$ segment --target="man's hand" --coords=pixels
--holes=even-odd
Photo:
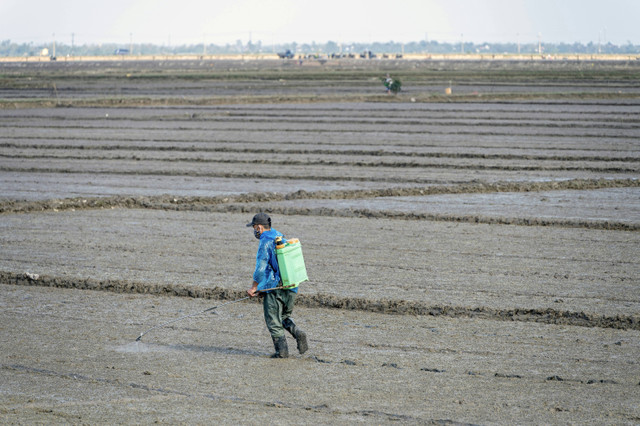
[[[254,281],[252,286],[251,289],[247,290],[247,292],[250,297],[254,297],[258,295],[257,286],[258,286],[257,282]]]

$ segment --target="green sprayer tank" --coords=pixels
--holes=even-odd
[[[282,282],[284,288],[296,288],[300,283],[308,280],[306,269],[302,252],[301,245],[298,239],[293,239],[285,240],[279,237],[276,240],[276,254]]]

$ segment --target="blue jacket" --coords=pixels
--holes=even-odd
[[[273,228],[261,234],[256,259],[256,266],[253,276],[253,280],[258,283],[257,290],[262,290],[278,286],[281,280],[277,261],[275,245],[275,238],[284,235]],[[290,290],[297,293],[298,289],[297,287]]]

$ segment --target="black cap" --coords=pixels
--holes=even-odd
[[[271,227],[271,218],[265,213],[257,213],[253,218],[251,222],[246,225],[247,227],[251,227],[255,225],[262,225],[266,226]]]

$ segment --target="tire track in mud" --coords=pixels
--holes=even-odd
[[[268,407],[295,409],[337,415],[348,415],[365,416],[373,421],[377,418],[381,421],[399,421],[423,424],[431,424],[435,425],[450,424],[463,425],[465,424],[446,420],[434,420],[419,418],[403,414],[388,413],[376,410],[356,410],[348,411],[332,408],[325,404],[317,405],[310,405],[298,404],[285,401],[275,401],[252,399],[226,395],[217,395],[210,393],[181,391],[159,386],[152,386],[135,382],[127,382],[116,379],[111,379],[89,376],[85,374],[70,372],[61,372],[48,369],[32,367],[20,364],[0,364],[0,369],[37,375],[71,380],[88,383],[98,383],[119,388],[128,388],[170,396],[210,399],[214,401],[256,405]]]
[[[231,140],[212,140],[192,138],[186,139],[180,139],[148,138],[150,139],[121,137],[116,138],[83,136],[54,136],[48,135],[44,138],[40,136],[8,136],[0,135],[0,140],[7,139],[14,141],[19,140],[71,141],[80,141],[80,145],[58,145],[44,146],[40,144],[22,145],[14,142],[6,143],[9,148],[19,148],[23,146],[46,149],[56,149],[55,146],[69,147],[69,149],[90,150],[95,149],[90,145],[86,145],[85,142],[136,142],[158,144],[171,143],[188,144],[192,146],[132,145],[132,149],[147,150],[156,150],[170,151],[174,149],[181,151],[197,151],[201,149],[214,152],[218,149],[239,149],[227,147],[198,147],[193,144],[253,144],[276,143],[280,145],[292,145],[296,146],[312,144],[316,146],[318,142],[269,140],[265,138],[259,142],[253,141]],[[564,151],[609,152],[631,152],[635,154],[635,150],[615,148],[569,147],[545,146],[545,148],[513,145],[480,145],[481,149],[510,149],[526,151],[539,151],[543,149],[547,151]],[[443,148],[443,144],[423,143],[399,143],[395,140],[392,144],[384,142],[368,145],[377,147],[377,151],[362,150],[364,153],[377,152],[383,154],[387,152],[378,148],[382,145],[386,148],[393,146],[407,148]],[[323,141],[321,145],[334,146],[362,146],[362,142],[352,142],[346,140],[338,141]],[[469,145],[447,144],[445,148],[454,149],[470,149]],[[124,145],[101,145],[106,150],[110,150],[112,146],[116,149]],[[271,154],[274,150],[266,150]],[[607,162],[609,157],[603,157]],[[340,153],[340,149],[335,152]]]
[[[607,123],[625,123],[640,124],[635,113],[628,111],[604,111],[596,113],[585,111],[568,111],[562,112],[563,116],[554,115],[546,110],[523,110],[493,109],[488,114],[486,110],[458,109],[448,109],[444,111],[433,109],[420,109],[416,108],[404,109],[399,108],[395,111],[416,115],[406,120],[427,123],[437,120],[452,120],[457,123],[460,119],[492,122],[497,121],[522,121],[524,116],[529,123],[541,121],[558,122],[574,122],[576,118],[567,116],[577,116],[584,120],[595,121],[598,117],[609,116],[606,120]],[[245,109],[241,110],[221,110],[216,114],[209,114],[203,113],[194,115],[166,117],[168,116],[153,117],[154,119],[178,121],[192,120],[206,121],[211,117],[266,117],[281,118],[287,120],[302,118],[345,118],[345,112],[349,112],[352,119],[363,118],[388,118],[388,111],[377,109],[360,109],[356,110],[339,108],[329,109],[315,109],[293,110],[273,109],[269,111]],[[510,114],[513,116],[500,116],[496,118],[496,113],[505,114]],[[32,116],[31,119],[42,119],[42,116]],[[151,121],[151,119],[139,118],[138,121]],[[430,114],[427,118],[418,115],[426,113]],[[396,120],[387,120],[391,123],[396,123]],[[67,118],[58,116],[61,121]],[[128,120],[128,118],[123,117],[117,119]],[[21,118],[30,116],[21,114]],[[534,116],[539,113],[543,116]]]
[[[322,109],[286,110],[275,108],[270,110],[245,108],[239,109],[202,110],[198,113],[194,112],[195,108],[190,108],[190,112],[176,115],[145,116],[141,117],[129,116],[109,116],[109,122],[150,123],[205,123],[211,121],[221,121],[225,118],[242,119],[249,117],[266,117],[261,121],[274,119],[290,122],[324,122],[328,119],[339,118],[341,123],[384,124],[451,124],[458,125],[472,119],[476,123],[492,124],[503,121],[502,126],[507,126],[516,121],[517,126],[551,123],[555,126],[564,128],[566,123],[571,123],[570,127],[592,127],[625,128],[625,125],[631,125],[635,128],[640,127],[640,121],[636,118],[639,113],[631,111],[580,111],[560,112],[561,116],[545,110],[522,110],[492,109],[489,114],[486,110],[448,109],[444,112],[433,109],[396,109],[396,111],[416,115],[403,121],[397,119],[389,120],[389,110],[371,109],[345,109],[336,107],[331,109]],[[67,123],[97,122],[103,121],[104,117],[93,116],[73,118],[66,116],[36,115],[22,114],[17,117],[0,118],[0,128],[23,127],[16,119],[30,121],[36,120],[59,121]],[[429,118],[424,118],[420,114],[429,113]],[[345,120],[345,113],[349,113],[349,119]],[[378,119],[383,117],[384,121]]]
[[[356,133],[361,134],[373,133],[398,134],[445,135],[501,136],[513,136],[514,132],[504,132],[489,130],[436,130],[420,128],[416,129],[403,128],[404,123],[395,123],[397,129],[382,125],[378,128],[350,128],[334,129],[322,128],[288,128],[284,127],[266,128],[258,126],[253,128],[249,128],[245,126],[203,127],[176,127],[172,128],[146,127],[128,127],[82,126],[66,126],[44,125],[38,126],[39,130],[49,129],[58,130],[81,130],[104,131],[108,130],[129,131],[186,131],[209,132],[227,131],[242,132],[279,132],[287,134],[303,133],[326,134]],[[518,132],[517,136],[539,137],[568,138],[634,138],[635,134],[614,134],[598,132],[572,133],[535,132],[535,133]],[[496,123],[461,123],[446,124],[430,123],[430,127],[442,126],[468,127],[503,127]],[[33,129],[33,125],[27,124],[23,125],[12,125],[5,127],[20,129]],[[537,126],[504,124],[504,127],[528,129]],[[542,125],[537,127],[544,129],[551,127],[576,129],[582,128],[563,125],[553,126]],[[635,130],[633,128],[614,126],[609,130]],[[315,121],[313,124],[323,125],[328,123]],[[593,129],[599,130],[604,127],[595,125]],[[372,122],[364,122],[363,125],[370,125]]]
[[[395,110],[403,112],[427,113],[457,118],[462,114],[479,114],[483,117],[495,113],[521,114],[525,115],[534,114],[548,115],[558,113],[565,115],[610,115],[636,117],[637,113],[629,108],[640,107],[640,101],[598,101],[580,100],[576,102],[558,100],[542,101],[544,100],[510,101],[501,100],[490,103],[496,107],[489,109],[481,102],[438,102],[439,105],[414,103],[396,103]],[[144,121],[167,117],[171,119],[192,118],[193,111],[200,111],[204,117],[206,113],[214,113],[215,115],[263,113],[277,115],[290,115],[315,116],[321,113],[328,116],[335,115],[344,116],[344,112],[357,115],[361,113],[366,116],[377,115],[388,117],[388,108],[384,105],[366,102],[351,104],[347,107],[334,103],[324,107],[325,103],[310,104],[303,107],[281,104],[270,104],[266,107],[252,104],[245,104],[213,105],[181,107],[185,112],[168,114],[166,106],[151,106],[142,108],[146,111],[157,111],[163,114],[143,117],[131,117],[125,118],[133,121],[137,120]],[[47,110],[46,116],[34,114],[32,110],[25,110],[25,114],[19,115],[31,118],[49,118],[61,120],[67,120],[69,116],[49,114],[52,110]],[[578,110],[568,110],[564,108],[554,111],[550,111],[549,107],[567,107],[596,107],[597,110],[584,109]],[[603,111],[601,107],[616,107],[616,110]],[[513,108],[521,105],[521,109]],[[105,109],[121,109],[113,108],[105,107]]]
[[[324,93],[320,94],[311,92],[284,94],[240,94],[236,96],[217,95],[204,97],[200,96],[169,95],[165,96],[153,94],[134,96],[96,96],[89,98],[76,98],[68,97],[57,99],[48,91],[50,97],[42,96],[38,97],[22,96],[0,99],[0,109],[59,108],[117,108],[156,107],[160,108],[168,106],[181,107],[221,106],[284,103],[306,105],[318,103],[361,103],[366,102],[384,104],[395,104],[406,101],[402,99],[391,99],[388,95],[358,92],[354,93]],[[533,103],[560,105],[576,105],[571,100],[581,101],[586,100],[614,100],[608,103],[588,103],[595,105],[622,106],[622,102],[614,102],[622,99],[634,101],[639,98],[637,93],[581,92],[516,92],[492,93],[486,92],[482,94],[464,93],[449,95],[418,92],[416,96],[417,102],[428,104],[455,103],[520,103],[524,104],[524,100],[529,100]],[[544,102],[556,99],[558,103]],[[628,102],[631,107],[638,103]],[[317,92],[324,92],[325,86]],[[106,89],[111,93],[113,88]],[[446,87],[444,82],[441,86]],[[293,91],[293,87],[288,88]]]
[[[406,213],[394,211],[346,208],[342,209],[293,207],[263,205],[266,203],[294,200],[340,200],[411,196],[422,196],[452,194],[467,194],[569,190],[590,190],[612,188],[631,188],[640,187],[640,180],[636,179],[604,180],[576,180],[549,182],[515,182],[466,184],[362,190],[342,190],[309,192],[302,190],[286,194],[272,193],[249,193],[237,195],[224,195],[213,197],[188,197],[167,195],[130,197],[126,196],[102,197],[86,197],[32,201],[0,200],[0,214],[39,212],[44,211],[71,211],[85,209],[131,208],[176,211],[200,211],[224,213],[249,213],[255,211],[257,204],[262,204],[265,211],[286,215],[374,218],[381,218],[401,220],[421,220],[530,226],[549,226],[592,229],[627,231],[635,232],[640,231],[640,224],[604,220],[600,221],[565,219],[513,218],[470,215],[456,215],[417,213]]]
[[[91,376],[85,374],[68,371],[64,372],[21,364],[0,364],[0,370],[18,372],[95,384],[97,383],[118,388],[128,388],[166,395],[193,398],[199,397],[224,402],[259,405],[267,407],[298,409],[336,415],[349,415],[364,416],[368,418],[377,417],[387,420],[396,421],[408,421],[412,423],[440,425],[448,424],[463,425],[472,425],[449,420],[428,420],[404,414],[389,413],[377,410],[352,410],[348,411],[330,408],[327,404],[310,405],[280,401],[270,401],[225,395],[218,395],[200,392],[196,393],[176,390],[160,386],[152,386],[135,382]],[[547,376],[544,382],[563,382],[578,383],[584,385],[620,385],[615,380],[607,379],[566,379],[557,375]],[[530,382],[540,381],[537,377],[497,372],[490,374],[481,373],[473,371],[468,371],[464,374],[471,376],[488,376],[505,380],[522,380]],[[419,369],[419,372],[440,374],[448,372],[441,369],[424,367]],[[335,362],[312,356],[308,360],[324,364],[334,364]],[[355,367],[363,365],[346,359],[339,364]],[[384,363],[382,367],[402,369],[403,368],[394,363]],[[620,412],[619,416],[628,420],[639,420]]]
[[[609,129],[627,130],[640,129],[640,125],[637,120],[630,120],[622,121],[616,120],[577,122],[571,119],[566,119],[559,122],[549,119],[540,119],[536,120],[515,118],[507,119],[501,117],[492,119],[488,118],[475,119],[466,117],[458,120],[452,119],[381,119],[377,118],[365,119],[344,118],[344,116],[327,116],[311,117],[303,119],[297,115],[294,122],[290,116],[261,114],[260,116],[243,114],[222,117],[218,116],[211,117],[206,119],[172,120],[162,119],[156,120],[164,124],[173,123],[238,123],[280,123],[311,124],[368,125],[437,126],[474,127],[484,126],[501,127],[513,127],[517,128],[526,127],[560,128]],[[51,124],[37,126],[44,129],[96,129],[101,130],[113,128],[105,126],[75,123],[62,126]],[[159,127],[123,126],[117,126],[123,130],[153,130]],[[22,124],[14,122],[8,125],[0,127],[11,128],[32,128],[33,124]],[[194,130],[211,130],[210,128],[193,126],[187,129]],[[98,120],[88,120],[76,119],[75,122],[92,122]],[[127,118],[113,119],[108,120],[128,122]],[[156,121],[137,121],[144,123],[151,123]]]
[[[299,129],[274,128],[270,129],[261,128],[229,127],[213,129],[209,128],[198,129],[194,128],[178,128],[164,129],[155,127],[144,129],[131,129],[131,131],[161,131],[165,133],[170,132],[224,132],[257,133],[265,134],[271,132],[289,134],[307,134],[313,136],[320,136],[324,134],[349,135],[354,134],[364,135],[373,134],[417,135],[489,137],[487,136],[508,137],[551,138],[563,140],[580,138],[599,139],[611,139],[637,141],[637,134],[595,133],[567,133],[529,132],[500,132],[489,130],[484,131],[480,130],[472,131],[416,129],[417,130],[396,129],[396,130],[385,127],[378,129],[329,129],[323,128],[311,129],[307,128]],[[88,128],[79,130],[121,131],[124,129],[114,128]],[[147,140],[158,141],[164,141],[160,137]],[[197,142],[190,138],[183,141],[187,142]],[[69,139],[66,135],[56,139]],[[82,140],[94,140],[91,138],[83,137]],[[165,141],[176,141],[176,139],[166,139]],[[48,140],[55,138],[47,135]],[[126,138],[118,138],[118,140],[127,140]],[[130,140],[141,140],[139,137]],[[210,142],[210,140],[202,140],[202,142]],[[68,130],[63,128],[59,130]]]
[[[357,167],[417,168],[434,169],[521,171],[584,171],[608,173],[631,173],[640,172],[639,168],[617,166],[606,167],[598,166],[556,166],[512,165],[462,164],[428,163],[421,163],[404,161],[358,161],[314,160],[307,159],[301,160],[286,159],[282,160],[273,160],[264,158],[252,159],[212,159],[193,157],[154,158],[150,159],[141,158],[137,155],[95,156],[88,156],[33,154],[0,154],[0,158],[32,160],[46,160],[50,159],[61,160],[91,160],[107,162],[112,161],[143,161],[147,160],[157,162],[180,163],[225,164],[273,165],[278,166],[324,166]],[[155,174],[163,174],[163,172],[155,172]]]
[[[163,386],[143,384],[138,382],[91,376],[86,374],[69,371],[64,372],[21,364],[0,364],[0,370],[29,374],[92,384],[101,384],[115,388],[141,390],[146,392],[159,394],[170,397],[204,398],[220,402],[227,402],[239,404],[256,405],[267,407],[295,409],[333,415],[352,415],[373,420],[378,419],[382,421],[397,421],[431,425],[453,425],[464,426],[472,424],[445,419],[426,419],[405,414],[396,414],[373,409],[344,410],[333,408],[326,404],[313,405],[287,402],[281,400],[271,401],[227,395],[218,395],[210,393],[181,391]],[[563,382],[578,383],[584,385],[620,385],[616,381],[608,379],[565,379],[557,375],[547,376],[545,382]],[[468,370],[465,374],[469,376],[489,376],[497,379],[508,380],[523,380],[529,382],[540,381],[537,377],[525,376],[518,374],[508,374],[497,372],[490,375]],[[440,374],[448,372],[442,369],[423,367],[418,371],[429,374]],[[638,420],[637,416],[630,416],[623,412],[616,413],[619,418],[632,421]],[[30,408],[37,410],[41,409],[48,413],[56,414],[56,410],[31,404]],[[335,363],[312,355],[309,360],[324,364],[333,364]],[[356,367],[361,365],[345,358],[340,364]],[[384,363],[382,367],[403,369],[394,363]],[[17,412],[16,408],[4,409],[4,413]],[[59,406],[77,405],[78,402],[68,402]],[[74,416],[74,420],[81,420],[82,416]],[[62,414],[67,421],[72,417]]]
[[[409,183],[418,184],[428,184],[433,182],[433,179],[427,178],[406,178],[394,176],[353,176],[315,175],[298,173],[294,175],[272,174],[267,175],[262,172],[201,172],[191,171],[187,172],[181,171],[137,170],[126,170],[122,171],[104,170],[97,172],[91,169],[90,173],[103,175],[128,176],[182,176],[208,178],[224,178],[266,180],[276,179],[281,180],[297,180],[320,181],[336,182],[345,180],[359,182]],[[0,172],[37,173],[82,174],[88,174],[90,172],[86,170],[49,168],[41,167],[22,168],[17,167],[0,167]]]
[[[528,125],[553,123],[550,127],[566,127],[565,123],[570,123],[570,127],[597,127],[601,125],[610,128],[625,128],[630,125],[634,128],[640,127],[640,120],[633,118],[638,114],[626,113],[631,117],[625,117],[625,114],[616,112],[604,112],[597,114],[582,113],[585,117],[561,117],[555,116],[533,117],[527,112],[501,111],[504,113],[522,116],[501,117],[497,118],[491,115],[478,116],[466,114],[466,110],[459,110],[459,115],[432,115],[428,119],[410,118],[389,120],[387,111],[382,112],[371,109],[365,116],[366,110],[360,110],[349,119],[345,119],[343,114],[335,113],[318,115],[292,111],[285,114],[260,111],[250,112],[237,112],[214,114],[198,114],[194,113],[176,117],[109,117],[109,122],[146,123],[201,123],[227,121],[230,117],[235,121],[275,121],[303,123],[324,123],[328,120],[340,119],[339,124],[411,124],[458,125],[466,120],[475,121],[466,125],[489,124],[497,124],[504,126],[513,125],[517,127]],[[66,123],[103,121],[102,117],[71,118],[58,116],[40,116],[20,115],[7,122],[0,117],[1,127],[12,128],[10,127],[22,128],[26,126],[15,122],[16,118],[23,120],[35,120],[62,121]],[[425,110],[424,113],[436,114],[434,110]],[[416,113],[416,110],[403,110],[409,113]],[[385,120],[378,120],[383,116]],[[526,119],[520,117],[526,115]],[[359,120],[360,115],[364,118]]]
[[[500,309],[485,307],[472,307],[445,305],[430,305],[425,302],[388,299],[373,299],[345,297],[331,294],[319,294],[312,295],[301,294],[296,299],[297,305],[312,308],[322,308],[361,311],[389,314],[480,319],[485,320],[531,322],[559,325],[567,325],[594,328],[607,328],[629,330],[640,330],[640,315],[621,315],[611,316],[571,311],[563,311],[550,308],[545,309],[511,308]],[[106,291],[117,293],[146,294],[219,300],[235,300],[246,296],[246,291],[227,289],[215,286],[206,288],[179,284],[157,284],[134,282],[124,280],[57,277],[0,271],[0,283],[21,286],[36,286],[85,290]],[[258,303],[256,300],[249,303]]]
[[[188,153],[222,153],[316,155],[366,156],[379,157],[443,158],[462,159],[517,160],[554,161],[617,162],[640,162],[640,156],[615,157],[607,156],[575,156],[508,154],[465,153],[433,152],[415,152],[384,150],[354,150],[310,149],[282,149],[220,147],[172,146],[105,145],[56,145],[34,144],[0,143],[0,148],[63,151],[75,150],[85,152],[102,151],[168,152],[175,153],[183,152]],[[60,156],[39,154],[44,158],[65,159],[133,159],[133,156],[110,157],[90,156]],[[34,154],[0,154],[2,156],[8,158],[41,158]],[[184,161],[199,161],[203,159],[182,159]],[[611,152],[614,150],[596,150],[601,151]],[[620,150],[618,152],[630,152]]]

